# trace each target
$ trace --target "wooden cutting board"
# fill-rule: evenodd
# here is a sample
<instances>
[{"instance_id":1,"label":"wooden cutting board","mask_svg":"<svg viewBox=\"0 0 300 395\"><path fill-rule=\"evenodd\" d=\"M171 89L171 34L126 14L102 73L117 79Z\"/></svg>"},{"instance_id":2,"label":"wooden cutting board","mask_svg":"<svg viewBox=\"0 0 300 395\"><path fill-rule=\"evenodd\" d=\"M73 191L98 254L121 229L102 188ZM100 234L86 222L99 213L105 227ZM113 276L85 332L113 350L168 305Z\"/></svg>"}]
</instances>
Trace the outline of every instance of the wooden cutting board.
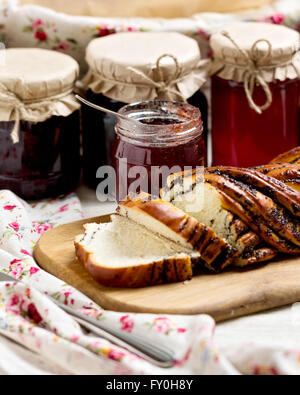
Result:
<instances>
[{"instance_id":1,"label":"wooden cutting board","mask_svg":"<svg viewBox=\"0 0 300 395\"><path fill-rule=\"evenodd\" d=\"M232 269L220 274L209 274L205 273L184 284L183 283L158 286L140 289L121 289L104 287L95 282L76 259L73 244L75 236L83 232L83 224L89 222L109 222L109 215L98 218L76 222L58 227L44 234L38 243L35 250L35 257L40 266L45 270L78 289L104 308L112 311L191 315L206 313L212 316L218 321L225 320L293 303L300 301L300 258L286 259L248 269Z\"/></svg>"}]
</instances>

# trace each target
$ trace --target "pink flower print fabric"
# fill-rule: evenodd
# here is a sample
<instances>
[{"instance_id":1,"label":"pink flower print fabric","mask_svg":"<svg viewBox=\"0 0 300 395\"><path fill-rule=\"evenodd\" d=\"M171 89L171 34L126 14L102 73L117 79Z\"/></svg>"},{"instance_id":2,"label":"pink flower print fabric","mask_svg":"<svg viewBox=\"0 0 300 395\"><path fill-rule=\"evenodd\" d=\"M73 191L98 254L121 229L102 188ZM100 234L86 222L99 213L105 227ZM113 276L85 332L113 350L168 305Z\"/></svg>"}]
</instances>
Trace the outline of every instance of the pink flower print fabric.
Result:
<instances>
[{"instance_id":1,"label":"pink flower print fabric","mask_svg":"<svg viewBox=\"0 0 300 395\"><path fill-rule=\"evenodd\" d=\"M7 346L7 338L26 347L28 358L27 371L37 372L40 367L31 366L29 361L34 361L38 355L43 364L52 365L51 371L76 374L129 374L133 375L146 374L227 374L231 375L246 374L287 374L300 371L300 351L263 349L248 344L242 349L233 349L224 355L217 349L214 343L215 324L212 318L205 315L191 316L173 316L125 313L106 311L71 286L54 277L38 267L32 256L35 244L44 233L61 224L82 219L81 205L76 195L70 195L62 199L49 200L31 204L27 204L9 191L0 191L0 271L18 279L22 283L0 282L0 350ZM86 334L72 318L54 304L47 295L77 310L86 315L127 333L145 337L152 343L166 345L174 351L174 367L167 370L162 369L113 344L102 338ZM4 351L0 356L0 367L8 370L10 374L17 373L19 364L13 362L19 355Z\"/></svg>"},{"instance_id":2,"label":"pink flower print fabric","mask_svg":"<svg viewBox=\"0 0 300 395\"><path fill-rule=\"evenodd\" d=\"M169 372L173 374L202 372L203 366L194 362L200 358L212 372L223 371L221 355L216 359L216 351L209 346L214 328L214 321L208 316L192 317L159 317L154 315L126 314L105 311L75 289L40 269L32 257L34 246L41 235L60 224L82 219L80 202L74 194L62 199L44 201L28 205L9 191L0 191L0 270L23 282L21 283L0 283L0 333L52 361L62 368L76 374L84 373L111 374L119 372L130 374L164 374L165 371L144 361L125 350L117 347L105 340L84 334L77 324L46 297L47 295L89 316L93 317L125 332L147 337L150 341L164 344L167 340L170 347L173 348L176 361L175 366ZM78 354L83 363L78 364ZM232 366L231 371L236 372Z\"/></svg>"}]
</instances>

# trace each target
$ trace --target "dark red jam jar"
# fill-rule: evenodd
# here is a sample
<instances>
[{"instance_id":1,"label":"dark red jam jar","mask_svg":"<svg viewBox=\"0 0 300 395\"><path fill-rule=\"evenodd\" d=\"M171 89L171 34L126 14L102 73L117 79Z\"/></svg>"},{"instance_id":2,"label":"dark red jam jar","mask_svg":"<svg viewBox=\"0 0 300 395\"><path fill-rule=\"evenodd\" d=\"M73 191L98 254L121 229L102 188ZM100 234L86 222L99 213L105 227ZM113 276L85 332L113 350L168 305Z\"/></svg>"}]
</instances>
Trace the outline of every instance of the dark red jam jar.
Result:
<instances>
[{"instance_id":1,"label":"dark red jam jar","mask_svg":"<svg viewBox=\"0 0 300 395\"><path fill-rule=\"evenodd\" d=\"M116 119L113 115L99 112L87 106L82 106L83 144L83 175L85 183L95 189L100 181L96 177L98 168L105 165L113 165L114 153L113 154L114 146L117 136L115 132ZM186 102L200 109L203 125L203 138L206 145L207 139L208 107L208 103L205 94L199 90ZM101 94L96 94L89 90L86 94L87 100L116 112L126 104L109 98Z\"/></svg>"},{"instance_id":2,"label":"dark red jam jar","mask_svg":"<svg viewBox=\"0 0 300 395\"><path fill-rule=\"evenodd\" d=\"M77 111L67 117L58 116L54 116L44 122L34 123L26 121L20 121L20 125L18 131L19 137L19 141L14 144L11 138L11 133L14 126L14 122L0 122L0 189L9 189L24 199L31 200L52 197L68 193L76 188L78 184L80 176L80 128L79 111Z\"/></svg>"},{"instance_id":3,"label":"dark red jam jar","mask_svg":"<svg viewBox=\"0 0 300 395\"><path fill-rule=\"evenodd\" d=\"M267 164L275 157L299 145L299 133L300 57L297 53L300 47L300 33L286 27L262 23L243 22L230 25L224 30L212 36L211 43L214 53L213 67L215 74L212 79L212 129L213 151L213 165L227 165L243 167L250 167Z\"/></svg>"},{"instance_id":4,"label":"dark red jam jar","mask_svg":"<svg viewBox=\"0 0 300 395\"><path fill-rule=\"evenodd\" d=\"M79 74L79 65L72 57L58 52L35 48L12 48L5 50L5 63L0 65L0 189L8 189L27 200L31 200L54 197L68 193L75 189L80 179L80 105L73 92L75 83Z\"/></svg>"},{"instance_id":5,"label":"dark red jam jar","mask_svg":"<svg viewBox=\"0 0 300 395\"><path fill-rule=\"evenodd\" d=\"M119 201L125 198L128 193L133 192L145 191L154 195L159 195L159 189L165 185L166 178L173 173L205 166L206 162L206 149L203 137L203 125L199 109L188 104L164 101L149 101L128 105L122 108L120 112L140 122L138 124L119 118L116 128L117 137L114 150L114 166L116 174L116 199Z\"/></svg>"}]
</instances>

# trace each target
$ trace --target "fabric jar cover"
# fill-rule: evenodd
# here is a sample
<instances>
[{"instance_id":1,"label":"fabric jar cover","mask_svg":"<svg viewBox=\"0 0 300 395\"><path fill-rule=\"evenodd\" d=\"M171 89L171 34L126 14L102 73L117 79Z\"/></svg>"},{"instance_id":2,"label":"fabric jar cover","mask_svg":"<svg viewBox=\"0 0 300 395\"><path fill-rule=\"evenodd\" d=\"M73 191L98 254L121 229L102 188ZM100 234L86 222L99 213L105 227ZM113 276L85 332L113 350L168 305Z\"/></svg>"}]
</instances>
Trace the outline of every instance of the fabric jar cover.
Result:
<instances>
[{"instance_id":1,"label":"fabric jar cover","mask_svg":"<svg viewBox=\"0 0 300 395\"><path fill-rule=\"evenodd\" d=\"M24 48L5 49L0 67L0 121L16 121L11 135L14 143L19 141L18 131L20 120L32 122L43 122L53 116L68 116L81 107L73 93L74 86L79 74L79 65L74 59L67 55L44 49Z\"/></svg>"},{"instance_id":2,"label":"fabric jar cover","mask_svg":"<svg viewBox=\"0 0 300 395\"><path fill-rule=\"evenodd\" d=\"M213 52L213 61L211 75L215 74L219 77L228 80L232 80L240 83L244 83L245 90L250 107L260 114L272 104L272 94L268 84L277 80L282 81L289 79L295 79L300 77L300 56L298 52L300 48L300 37L299 33L287 27L265 23L247 22L239 22L228 26L224 29L212 35L210 42ZM259 85L264 89L266 96L266 103L262 106L258 106L254 101L253 96L255 85Z\"/></svg>"},{"instance_id":3,"label":"fabric jar cover","mask_svg":"<svg viewBox=\"0 0 300 395\"><path fill-rule=\"evenodd\" d=\"M184 101L191 97L206 81L209 71L209 60L201 60L200 50L196 41L179 33L129 32L96 39L91 41L87 48L86 59L90 69L82 81L84 89L90 89L95 93L100 93L111 99L126 103L158 99L163 100Z\"/></svg>"}]
</instances>

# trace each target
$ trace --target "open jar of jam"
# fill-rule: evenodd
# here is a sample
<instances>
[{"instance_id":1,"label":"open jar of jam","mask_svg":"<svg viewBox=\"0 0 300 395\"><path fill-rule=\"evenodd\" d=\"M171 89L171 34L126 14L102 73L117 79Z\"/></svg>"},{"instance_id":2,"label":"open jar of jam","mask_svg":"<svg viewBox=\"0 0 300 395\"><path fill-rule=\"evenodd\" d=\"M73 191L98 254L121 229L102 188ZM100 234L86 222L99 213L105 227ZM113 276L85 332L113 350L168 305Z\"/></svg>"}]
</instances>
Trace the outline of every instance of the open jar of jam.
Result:
<instances>
[{"instance_id":1,"label":"open jar of jam","mask_svg":"<svg viewBox=\"0 0 300 395\"><path fill-rule=\"evenodd\" d=\"M213 68L215 73L212 79L212 121L213 165L230 165L242 167L249 167L266 164L279 154L299 145L299 131L300 57L297 53L300 46L300 37L299 33L283 26L261 23L244 22L231 25L224 30L212 36L211 45L214 52Z\"/></svg>"},{"instance_id":2,"label":"open jar of jam","mask_svg":"<svg viewBox=\"0 0 300 395\"><path fill-rule=\"evenodd\" d=\"M114 146L117 136L115 132L116 119L112 114L98 112L87 106L82 106L82 116L84 124L83 147L83 174L86 184L95 188L98 184L100 180L94 177L98 168L102 165L113 165ZM201 110L203 126L203 138L206 145L207 137L208 115L208 103L204 94L199 90L186 102L197 107ZM86 92L86 99L100 106L113 110L117 112L126 104L121 102L108 98L101 94L95 94L90 90Z\"/></svg>"},{"instance_id":3,"label":"open jar of jam","mask_svg":"<svg viewBox=\"0 0 300 395\"><path fill-rule=\"evenodd\" d=\"M149 101L128 105L122 108L119 112L139 122L137 123L119 118L116 127L117 137L114 150L114 166L116 174L116 197L118 201L124 199L129 192L135 193L142 191L158 196L160 188L164 186L167 178L170 174L203 167L206 161L206 149L203 137L203 125L199 109L188 104L165 101Z\"/></svg>"},{"instance_id":4,"label":"open jar of jam","mask_svg":"<svg viewBox=\"0 0 300 395\"><path fill-rule=\"evenodd\" d=\"M79 70L78 63L69 56L52 51L26 48L22 49L6 49L6 63L0 67L0 189L9 189L24 199L31 200L52 197L67 193L75 189L79 181L80 173L80 126L79 105L73 93L73 89Z\"/></svg>"},{"instance_id":5,"label":"open jar of jam","mask_svg":"<svg viewBox=\"0 0 300 395\"><path fill-rule=\"evenodd\" d=\"M207 124L208 104L205 96L200 89L205 82L208 75L208 61L202 61L199 47L196 41L178 33L168 33L133 32L113 35L93 40L87 48L86 59L90 69L82 82L86 92L86 98L94 103L116 111L125 105L139 101L158 100L163 100L187 102L199 108L201 112L204 130L203 134L204 140L207 132ZM115 129L115 119L110 115L97 112L90 108L84 107L82 113L83 137L83 169L84 179L87 184L95 188L100 181L96 177L97 168L104 165L113 165L113 149L116 138Z\"/></svg>"}]
</instances>

